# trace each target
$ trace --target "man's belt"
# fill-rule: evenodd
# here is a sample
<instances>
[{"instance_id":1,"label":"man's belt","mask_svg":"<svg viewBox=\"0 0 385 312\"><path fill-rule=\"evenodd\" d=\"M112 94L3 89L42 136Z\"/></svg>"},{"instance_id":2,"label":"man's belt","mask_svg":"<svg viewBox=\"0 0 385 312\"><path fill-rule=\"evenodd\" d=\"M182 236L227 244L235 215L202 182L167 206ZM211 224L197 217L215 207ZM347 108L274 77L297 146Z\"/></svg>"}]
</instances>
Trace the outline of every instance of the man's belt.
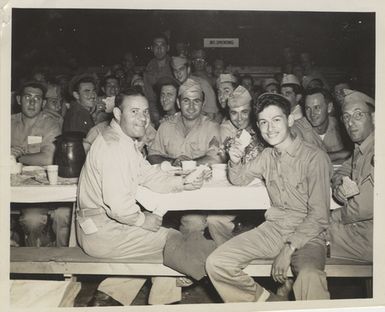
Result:
<instances>
[{"instance_id":1,"label":"man's belt","mask_svg":"<svg viewBox=\"0 0 385 312\"><path fill-rule=\"evenodd\" d=\"M89 217L98 215L105 214L105 210L102 208L85 208L77 210L77 215L80 217Z\"/></svg>"}]
</instances>

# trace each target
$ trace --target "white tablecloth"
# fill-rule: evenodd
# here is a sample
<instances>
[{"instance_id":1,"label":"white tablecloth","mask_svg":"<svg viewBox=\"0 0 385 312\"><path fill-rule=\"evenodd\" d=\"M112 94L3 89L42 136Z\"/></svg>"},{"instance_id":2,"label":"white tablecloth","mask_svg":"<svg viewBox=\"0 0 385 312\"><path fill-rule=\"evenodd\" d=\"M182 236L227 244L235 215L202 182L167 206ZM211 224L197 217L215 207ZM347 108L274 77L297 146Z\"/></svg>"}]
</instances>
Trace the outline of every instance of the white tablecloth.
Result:
<instances>
[{"instance_id":1,"label":"white tablecloth","mask_svg":"<svg viewBox=\"0 0 385 312\"><path fill-rule=\"evenodd\" d=\"M232 186L228 181L212 181L205 183L201 189L192 191L185 191L178 193L159 194L144 187L139 187L137 195L137 200L147 209L151 211L155 209L180 210L206 210L211 209L215 210L244 209L268 209L270 201L266 189L260 181L256 180L257 182L245 187ZM15 186L11 187L11 202L27 203L48 202L72 202L76 201L77 185L29 185L27 186Z\"/></svg>"},{"instance_id":2,"label":"white tablecloth","mask_svg":"<svg viewBox=\"0 0 385 312\"><path fill-rule=\"evenodd\" d=\"M248 186L241 187L232 185L226 181L212 181L205 183L201 189L192 191L184 191L180 193L176 193L160 194L143 187L139 187L137 195L137 201L142 204L145 208L151 211L157 210L161 215L167 210L173 211L192 210L264 210L270 207L270 200L265 187L259 180L256 180ZM27 186L15 186L11 187L11 202L20 203L61 202L76 202L77 185L29 185ZM331 199L331 210L339 206Z\"/></svg>"},{"instance_id":3,"label":"white tablecloth","mask_svg":"<svg viewBox=\"0 0 385 312\"><path fill-rule=\"evenodd\" d=\"M162 194L156 193L144 187L140 187L137 196L137 201L150 211L156 211L162 215L168 210L172 211L193 210L252 210L267 209L270 205L270 200L266 189L261 181L257 180L248 186L241 187L232 185L226 181L211 181L205 184L201 189L192 191L184 191L180 193Z\"/></svg>"},{"instance_id":4,"label":"white tablecloth","mask_svg":"<svg viewBox=\"0 0 385 312\"><path fill-rule=\"evenodd\" d=\"M71 185L37 185L15 186L11 186L11 202L20 203L28 203L51 202L75 202L76 200L77 184Z\"/></svg>"}]
</instances>

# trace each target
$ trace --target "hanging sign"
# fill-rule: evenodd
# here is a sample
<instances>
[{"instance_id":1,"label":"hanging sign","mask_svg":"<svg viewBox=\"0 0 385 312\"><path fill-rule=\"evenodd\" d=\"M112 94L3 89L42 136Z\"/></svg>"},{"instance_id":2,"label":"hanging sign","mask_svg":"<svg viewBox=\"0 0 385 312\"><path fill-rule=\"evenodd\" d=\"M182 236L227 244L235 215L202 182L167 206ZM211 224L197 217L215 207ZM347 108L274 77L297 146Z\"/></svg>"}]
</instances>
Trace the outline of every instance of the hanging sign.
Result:
<instances>
[{"instance_id":1,"label":"hanging sign","mask_svg":"<svg viewBox=\"0 0 385 312\"><path fill-rule=\"evenodd\" d=\"M238 48L239 46L239 38L204 38L204 47L207 48Z\"/></svg>"}]
</instances>

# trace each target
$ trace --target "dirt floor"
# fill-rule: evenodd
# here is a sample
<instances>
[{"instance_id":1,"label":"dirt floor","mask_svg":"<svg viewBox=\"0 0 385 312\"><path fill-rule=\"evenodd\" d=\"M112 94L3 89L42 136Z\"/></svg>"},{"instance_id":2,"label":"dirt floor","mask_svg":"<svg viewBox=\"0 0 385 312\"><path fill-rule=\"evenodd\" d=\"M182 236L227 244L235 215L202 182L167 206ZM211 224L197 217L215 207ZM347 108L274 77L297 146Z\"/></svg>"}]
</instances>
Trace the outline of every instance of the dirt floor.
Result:
<instances>
[{"instance_id":1,"label":"dirt floor","mask_svg":"<svg viewBox=\"0 0 385 312\"><path fill-rule=\"evenodd\" d=\"M367 298L365 281L360 278L330 278L328 281L328 285L332 300L333 299L344 299ZM182 299L181 304L221 303L222 302L219 296L208 279L204 278L203 280L188 287L183 288ZM78 279L82 282L82 288L75 301L75 306L79 307L86 306L90 300L102 277L82 277ZM151 284L148 280L135 299L132 305L146 305ZM262 285L270 290L275 291L278 285L272 282L270 278L258 278L257 281Z\"/></svg>"}]
</instances>

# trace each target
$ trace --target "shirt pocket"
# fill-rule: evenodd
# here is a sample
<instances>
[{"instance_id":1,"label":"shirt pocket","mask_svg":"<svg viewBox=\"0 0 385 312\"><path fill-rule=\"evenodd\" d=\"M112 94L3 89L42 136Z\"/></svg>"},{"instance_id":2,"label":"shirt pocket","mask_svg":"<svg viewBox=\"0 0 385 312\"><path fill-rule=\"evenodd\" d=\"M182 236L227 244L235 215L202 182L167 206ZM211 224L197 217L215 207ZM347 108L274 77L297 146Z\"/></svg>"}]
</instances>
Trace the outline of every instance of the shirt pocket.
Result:
<instances>
[{"instance_id":1,"label":"shirt pocket","mask_svg":"<svg viewBox=\"0 0 385 312\"><path fill-rule=\"evenodd\" d=\"M198 143L200 142L190 142L188 147L190 150L191 157L194 159L201 157L206 155L207 151L201 148L202 146L200 145L203 145ZM189 156L188 154L187 156Z\"/></svg>"},{"instance_id":2,"label":"shirt pocket","mask_svg":"<svg viewBox=\"0 0 385 312\"><path fill-rule=\"evenodd\" d=\"M303 195L307 194L308 190L308 188L305 174L302 172L301 168L294 168L292 166L290 172L283 172L283 178L285 182L286 185L292 190L298 192Z\"/></svg>"},{"instance_id":3,"label":"shirt pocket","mask_svg":"<svg viewBox=\"0 0 385 312\"><path fill-rule=\"evenodd\" d=\"M298 168L297 171L293 171L289 174L283 174L285 185L289 194L298 200L298 202L302 204L302 205L306 205L308 200L308 185L306 180L306 176L304 176Z\"/></svg>"}]
</instances>

